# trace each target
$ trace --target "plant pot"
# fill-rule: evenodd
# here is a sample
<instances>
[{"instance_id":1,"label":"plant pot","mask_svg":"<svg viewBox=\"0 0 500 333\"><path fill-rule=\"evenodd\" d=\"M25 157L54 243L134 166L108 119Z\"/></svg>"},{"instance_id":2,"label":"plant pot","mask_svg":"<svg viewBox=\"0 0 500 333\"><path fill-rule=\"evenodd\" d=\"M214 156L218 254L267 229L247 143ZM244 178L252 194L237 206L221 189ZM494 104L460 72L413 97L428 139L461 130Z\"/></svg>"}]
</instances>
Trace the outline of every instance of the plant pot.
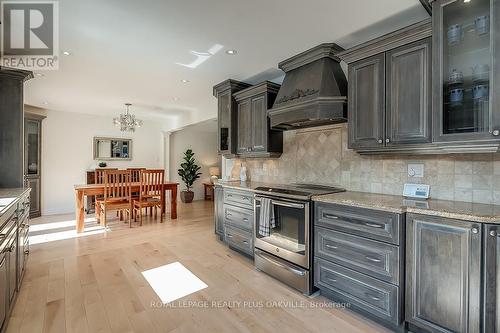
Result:
<instances>
[{"instance_id":1,"label":"plant pot","mask_svg":"<svg viewBox=\"0 0 500 333\"><path fill-rule=\"evenodd\" d=\"M194 192L190 191L181 191L180 195L181 197L181 201L184 203L191 203L193 200L194 196Z\"/></svg>"}]
</instances>

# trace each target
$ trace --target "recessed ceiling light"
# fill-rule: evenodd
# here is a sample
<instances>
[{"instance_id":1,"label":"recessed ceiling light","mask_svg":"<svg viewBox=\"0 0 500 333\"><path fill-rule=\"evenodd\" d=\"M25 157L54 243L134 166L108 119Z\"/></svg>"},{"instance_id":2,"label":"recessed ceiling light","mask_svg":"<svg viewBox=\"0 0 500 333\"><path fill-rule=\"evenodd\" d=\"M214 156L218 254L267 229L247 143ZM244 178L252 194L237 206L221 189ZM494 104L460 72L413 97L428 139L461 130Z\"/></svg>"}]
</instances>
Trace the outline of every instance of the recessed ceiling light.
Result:
<instances>
[{"instance_id":1,"label":"recessed ceiling light","mask_svg":"<svg viewBox=\"0 0 500 333\"><path fill-rule=\"evenodd\" d=\"M44 105L48 105L50 103L46 101L45 101L41 103Z\"/></svg>"},{"instance_id":2,"label":"recessed ceiling light","mask_svg":"<svg viewBox=\"0 0 500 333\"><path fill-rule=\"evenodd\" d=\"M45 75L41 73L36 73L34 74L38 77L42 77Z\"/></svg>"},{"instance_id":3,"label":"recessed ceiling light","mask_svg":"<svg viewBox=\"0 0 500 333\"><path fill-rule=\"evenodd\" d=\"M181 81L182 83L186 83L190 82L190 81L186 79L182 79Z\"/></svg>"},{"instance_id":4,"label":"recessed ceiling light","mask_svg":"<svg viewBox=\"0 0 500 333\"><path fill-rule=\"evenodd\" d=\"M226 54L230 55L234 55L237 54L237 51L233 49L229 49L231 50L226 50Z\"/></svg>"},{"instance_id":5,"label":"recessed ceiling light","mask_svg":"<svg viewBox=\"0 0 500 333\"><path fill-rule=\"evenodd\" d=\"M175 102L179 101L179 98L178 97L174 97L172 100Z\"/></svg>"},{"instance_id":6,"label":"recessed ceiling light","mask_svg":"<svg viewBox=\"0 0 500 333\"><path fill-rule=\"evenodd\" d=\"M68 56L72 54L68 51L63 51L63 55Z\"/></svg>"},{"instance_id":7,"label":"recessed ceiling light","mask_svg":"<svg viewBox=\"0 0 500 333\"><path fill-rule=\"evenodd\" d=\"M470 0L464 0L464 3L468 3L472 1Z\"/></svg>"}]
</instances>

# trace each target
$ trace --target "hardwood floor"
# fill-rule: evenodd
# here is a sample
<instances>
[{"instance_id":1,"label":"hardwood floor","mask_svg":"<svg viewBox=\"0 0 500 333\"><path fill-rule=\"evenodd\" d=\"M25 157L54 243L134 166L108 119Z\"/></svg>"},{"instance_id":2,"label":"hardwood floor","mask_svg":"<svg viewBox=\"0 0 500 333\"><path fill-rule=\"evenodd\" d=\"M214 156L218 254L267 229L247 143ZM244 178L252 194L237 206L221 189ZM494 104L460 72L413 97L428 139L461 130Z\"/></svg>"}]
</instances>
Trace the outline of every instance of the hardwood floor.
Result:
<instances>
[{"instance_id":1,"label":"hardwood floor","mask_svg":"<svg viewBox=\"0 0 500 333\"><path fill-rule=\"evenodd\" d=\"M157 223L146 218L143 226L129 229L128 225L109 216L109 231L101 230L93 219L87 219L86 233L78 234L74 231L75 215L48 216L32 220L31 235L31 252L24 281L6 332L190 332L355 332L387 332L387 330L347 310L339 308L319 308L320 305L331 304L324 297L308 298L268 276L255 270L251 260L229 249L217 239L213 232L213 202L201 201L188 205L179 205L179 218L175 220L165 219L165 223ZM209 287L171 303L170 307L162 306L159 298L140 272L179 261ZM188 302L197 302L198 307L190 306ZM288 306L279 306L279 302L287 302Z\"/></svg>"}]
</instances>

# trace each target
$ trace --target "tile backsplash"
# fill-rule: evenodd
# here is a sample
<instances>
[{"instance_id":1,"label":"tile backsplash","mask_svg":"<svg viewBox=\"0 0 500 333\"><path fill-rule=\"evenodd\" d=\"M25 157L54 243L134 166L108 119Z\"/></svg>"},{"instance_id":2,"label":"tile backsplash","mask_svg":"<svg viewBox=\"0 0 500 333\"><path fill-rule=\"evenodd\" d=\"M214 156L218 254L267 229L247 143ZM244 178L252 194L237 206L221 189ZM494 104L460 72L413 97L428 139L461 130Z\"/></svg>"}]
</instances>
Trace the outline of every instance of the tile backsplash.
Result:
<instances>
[{"instance_id":1,"label":"tile backsplash","mask_svg":"<svg viewBox=\"0 0 500 333\"><path fill-rule=\"evenodd\" d=\"M422 183L431 185L431 198L471 202L500 204L500 154L469 154L431 155L363 156L347 148L347 124L326 127L284 132L284 151L280 159L235 159L232 172L233 178L239 178L240 164L246 165L248 180L283 184L295 182L315 183L338 186L354 191L401 195L404 183ZM407 167L409 163L424 164L424 178L408 178Z\"/></svg>"}]
</instances>

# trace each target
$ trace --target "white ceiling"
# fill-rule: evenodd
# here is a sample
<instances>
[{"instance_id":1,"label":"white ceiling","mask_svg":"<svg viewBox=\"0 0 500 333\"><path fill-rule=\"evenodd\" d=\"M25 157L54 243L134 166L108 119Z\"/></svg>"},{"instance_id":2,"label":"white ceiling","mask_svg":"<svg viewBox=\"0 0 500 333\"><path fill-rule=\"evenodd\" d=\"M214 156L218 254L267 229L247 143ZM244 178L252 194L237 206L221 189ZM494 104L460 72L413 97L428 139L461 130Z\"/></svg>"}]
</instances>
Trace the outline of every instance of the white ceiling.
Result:
<instances>
[{"instance_id":1,"label":"white ceiling","mask_svg":"<svg viewBox=\"0 0 500 333\"><path fill-rule=\"evenodd\" d=\"M116 115L124 110L123 103L130 102L134 104L131 110L139 117L160 119L177 127L215 117L217 104L212 94L212 86L228 78L255 81L279 77L278 62L323 42L337 42L344 47L349 47L382 34L424 19L428 17L418 0L310 0L306 1L288 0L147 0L60 0L60 49L71 52L71 56L61 56L59 71L43 72L44 76L27 82L26 104L62 111ZM190 64L195 58L189 51L205 52L217 44L224 46L221 50L193 70L176 63ZM237 55L231 57L224 52L229 49L237 50ZM188 79L190 83L182 83L181 79Z\"/></svg>"}]
</instances>

